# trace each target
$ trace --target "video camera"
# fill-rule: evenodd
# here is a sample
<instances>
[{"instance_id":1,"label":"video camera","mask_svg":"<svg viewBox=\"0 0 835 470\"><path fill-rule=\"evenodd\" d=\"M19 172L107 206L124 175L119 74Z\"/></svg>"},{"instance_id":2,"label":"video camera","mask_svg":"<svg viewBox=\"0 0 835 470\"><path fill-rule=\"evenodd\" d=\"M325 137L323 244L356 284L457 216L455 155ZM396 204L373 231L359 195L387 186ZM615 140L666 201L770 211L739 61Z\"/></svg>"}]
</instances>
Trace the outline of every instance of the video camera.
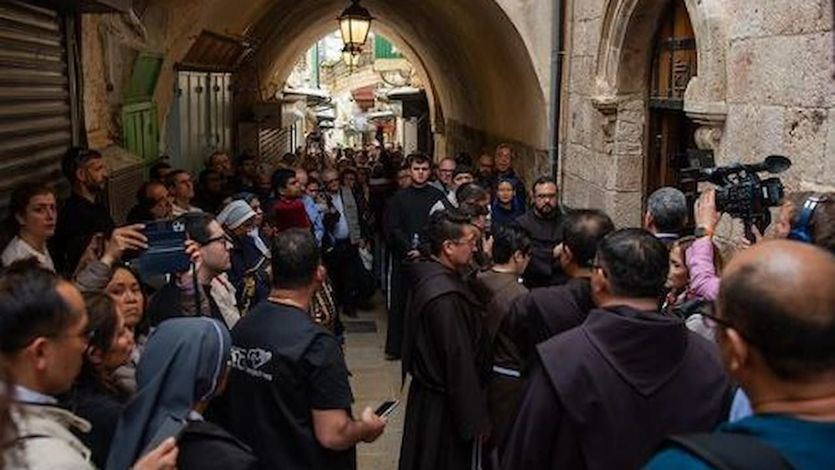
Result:
<instances>
[{"instance_id":1,"label":"video camera","mask_svg":"<svg viewBox=\"0 0 835 470\"><path fill-rule=\"evenodd\" d=\"M791 167L791 162L787 157L776 155L767 156L761 163L749 164L736 163L721 167L715 166L712 151L689 150L687 155L692 167L681 171L683 181L710 182L716 185L716 211L727 213L735 218L741 219L745 226L745 235L749 240L754 241L752 226L756 225L762 233L771 222L770 207L780 206L784 193L784 188L780 179L776 177L761 179L758 173L779 174Z\"/></svg>"}]
</instances>

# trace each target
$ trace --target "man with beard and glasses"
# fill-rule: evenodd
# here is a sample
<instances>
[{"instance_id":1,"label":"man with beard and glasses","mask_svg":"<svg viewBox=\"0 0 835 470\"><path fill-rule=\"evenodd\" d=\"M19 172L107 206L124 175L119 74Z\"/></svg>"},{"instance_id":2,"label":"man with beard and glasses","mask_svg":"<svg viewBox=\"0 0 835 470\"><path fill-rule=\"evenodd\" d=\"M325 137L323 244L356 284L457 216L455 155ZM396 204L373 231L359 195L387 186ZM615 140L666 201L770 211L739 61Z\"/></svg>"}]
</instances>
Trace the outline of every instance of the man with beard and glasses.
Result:
<instances>
[{"instance_id":1,"label":"man with beard and glasses","mask_svg":"<svg viewBox=\"0 0 835 470\"><path fill-rule=\"evenodd\" d=\"M96 235L109 236L115 226L107 208L100 200L106 187L108 172L101 154L94 150L75 147L68 150L62 161L62 172L69 181L72 193L58 213L55 235L52 239L52 245L49 252L54 254L54 261L57 272L70 276L74 273L82 255Z\"/></svg>"},{"instance_id":2,"label":"man with beard and glasses","mask_svg":"<svg viewBox=\"0 0 835 470\"><path fill-rule=\"evenodd\" d=\"M565 276L554 255L554 248L562 242L562 225L564 217L564 211L558 202L556 181L549 177L541 177L534 182L533 189L534 207L526 213L515 220L515 224L523 229L530 236L532 243L532 258L523 276L524 283L529 289L560 284L565 281Z\"/></svg>"}]
</instances>

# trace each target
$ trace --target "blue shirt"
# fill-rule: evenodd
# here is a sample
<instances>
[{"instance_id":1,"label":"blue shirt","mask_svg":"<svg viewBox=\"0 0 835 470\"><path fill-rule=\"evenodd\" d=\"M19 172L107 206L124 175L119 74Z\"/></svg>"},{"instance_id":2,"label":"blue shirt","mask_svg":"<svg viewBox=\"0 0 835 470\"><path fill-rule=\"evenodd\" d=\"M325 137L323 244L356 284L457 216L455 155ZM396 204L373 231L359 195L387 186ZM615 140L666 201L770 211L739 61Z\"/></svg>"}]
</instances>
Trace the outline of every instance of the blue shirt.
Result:
<instances>
[{"instance_id":1,"label":"blue shirt","mask_svg":"<svg viewBox=\"0 0 835 470\"><path fill-rule=\"evenodd\" d=\"M320 212L318 207L312 197L305 195L301 198L306 212L313 228L313 231L318 244L320 244L325 232L322 214Z\"/></svg>"},{"instance_id":2,"label":"blue shirt","mask_svg":"<svg viewBox=\"0 0 835 470\"><path fill-rule=\"evenodd\" d=\"M727 423L720 426L718 432L732 432L756 436L779 452L797 470L835 468L835 422L817 422L797 419L786 415L763 414L753 416L734 423ZM712 468L705 462L682 448L672 447L658 453L643 469L648 470L669 469L684 470L699 470Z\"/></svg>"}]
</instances>

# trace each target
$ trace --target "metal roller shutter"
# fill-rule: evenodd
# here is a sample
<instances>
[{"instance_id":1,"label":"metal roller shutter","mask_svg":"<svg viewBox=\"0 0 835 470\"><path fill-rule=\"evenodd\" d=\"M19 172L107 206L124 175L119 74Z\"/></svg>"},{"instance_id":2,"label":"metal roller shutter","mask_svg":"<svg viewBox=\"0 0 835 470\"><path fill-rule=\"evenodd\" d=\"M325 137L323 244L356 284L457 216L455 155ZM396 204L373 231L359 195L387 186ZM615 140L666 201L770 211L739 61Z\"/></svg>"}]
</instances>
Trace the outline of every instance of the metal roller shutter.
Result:
<instances>
[{"instance_id":1,"label":"metal roller shutter","mask_svg":"<svg viewBox=\"0 0 835 470\"><path fill-rule=\"evenodd\" d=\"M62 18L56 11L20 1L6 0L0 3L0 211L5 212L10 191L16 186L27 181L57 180L60 174L60 160L73 141L73 124L70 94L71 87L66 39Z\"/></svg>"}]
</instances>

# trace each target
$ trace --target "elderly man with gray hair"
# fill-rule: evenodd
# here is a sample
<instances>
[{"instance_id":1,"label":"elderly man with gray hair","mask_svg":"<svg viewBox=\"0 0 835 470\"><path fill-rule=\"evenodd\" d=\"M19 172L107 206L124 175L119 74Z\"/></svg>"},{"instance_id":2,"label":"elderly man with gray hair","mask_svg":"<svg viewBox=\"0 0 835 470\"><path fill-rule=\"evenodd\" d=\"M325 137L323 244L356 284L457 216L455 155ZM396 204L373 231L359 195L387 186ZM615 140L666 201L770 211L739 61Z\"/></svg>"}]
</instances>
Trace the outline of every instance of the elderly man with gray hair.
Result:
<instances>
[{"instance_id":1,"label":"elderly man with gray hair","mask_svg":"<svg viewBox=\"0 0 835 470\"><path fill-rule=\"evenodd\" d=\"M681 190L671 187L662 187L651 194L647 200L647 210L644 216L643 227L654 235L668 247L682 235L688 216L688 206L686 197Z\"/></svg>"}]
</instances>

